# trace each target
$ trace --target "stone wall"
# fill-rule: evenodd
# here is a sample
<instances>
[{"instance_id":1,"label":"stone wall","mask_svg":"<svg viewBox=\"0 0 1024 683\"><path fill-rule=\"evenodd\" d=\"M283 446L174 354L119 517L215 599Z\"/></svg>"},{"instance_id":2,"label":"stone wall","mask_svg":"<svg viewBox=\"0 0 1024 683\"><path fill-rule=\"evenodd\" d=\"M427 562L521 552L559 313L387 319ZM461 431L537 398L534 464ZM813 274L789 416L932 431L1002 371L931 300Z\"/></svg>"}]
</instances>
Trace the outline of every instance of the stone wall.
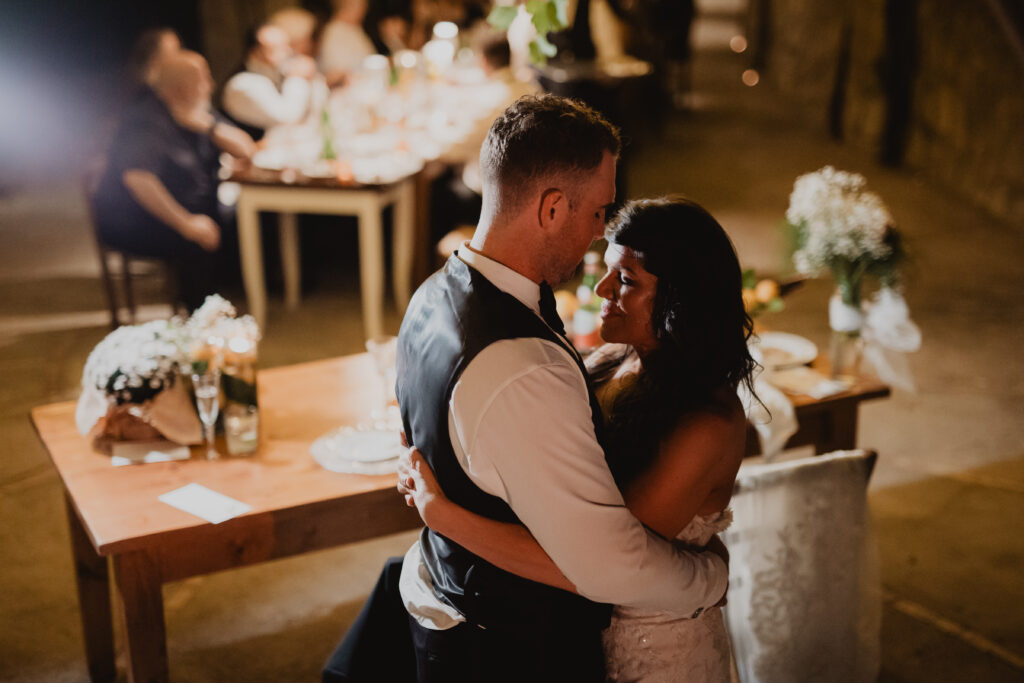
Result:
<instances>
[{"instance_id":1,"label":"stone wall","mask_svg":"<svg viewBox=\"0 0 1024 683\"><path fill-rule=\"evenodd\" d=\"M921 39L907 160L908 164L965 193L997 215L1008 217L1024 230L1024 66L1015 59L1004 33L981 3L963 3L956 0L931 0L921 3L918 15Z\"/></svg>"},{"instance_id":2,"label":"stone wall","mask_svg":"<svg viewBox=\"0 0 1024 683\"><path fill-rule=\"evenodd\" d=\"M764 54L763 74L778 91L790 101L806 120L825 124L835 84L842 30L848 13L846 0L831 2L818 2L814 0L752 0L751 7L759 6L762 10L761 20L768 24L760 29L767 38Z\"/></svg>"},{"instance_id":3,"label":"stone wall","mask_svg":"<svg viewBox=\"0 0 1024 683\"><path fill-rule=\"evenodd\" d=\"M1024 69L986 3L951 0L907 0L902 5L881 0L839 0L823 3L816 0L750 0L751 32L764 83L795 104L794 114L803 116L809 125L829 130L849 143L870 149L882 158L917 170L1024 229ZM907 70L909 89L905 124L899 122L890 85L901 63ZM890 9L906 9L910 30L893 37Z\"/></svg>"}]
</instances>

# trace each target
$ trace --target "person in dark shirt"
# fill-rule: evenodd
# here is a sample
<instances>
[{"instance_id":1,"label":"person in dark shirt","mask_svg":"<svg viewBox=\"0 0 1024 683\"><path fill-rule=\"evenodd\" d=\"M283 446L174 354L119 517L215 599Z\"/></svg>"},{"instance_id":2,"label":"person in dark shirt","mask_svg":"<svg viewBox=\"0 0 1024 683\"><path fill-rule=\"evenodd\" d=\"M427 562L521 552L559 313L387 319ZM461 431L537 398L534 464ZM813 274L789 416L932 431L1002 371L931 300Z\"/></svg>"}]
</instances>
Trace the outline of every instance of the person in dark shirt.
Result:
<instances>
[{"instance_id":1,"label":"person in dark shirt","mask_svg":"<svg viewBox=\"0 0 1024 683\"><path fill-rule=\"evenodd\" d=\"M222 241L222 228L217 198L219 155L223 151L240 158L250 158L255 148L252 138L211 111L210 102L213 84L206 60L196 52L182 51L166 60L152 84L155 97L138 98L129 108L116 134L108 156L106 169L93 199L99 234L105 245L137 255L164 259L177 271L182 301L191 309L200 305L206 295L212 293L215 257Z\"/></svg>"}]
</instances>

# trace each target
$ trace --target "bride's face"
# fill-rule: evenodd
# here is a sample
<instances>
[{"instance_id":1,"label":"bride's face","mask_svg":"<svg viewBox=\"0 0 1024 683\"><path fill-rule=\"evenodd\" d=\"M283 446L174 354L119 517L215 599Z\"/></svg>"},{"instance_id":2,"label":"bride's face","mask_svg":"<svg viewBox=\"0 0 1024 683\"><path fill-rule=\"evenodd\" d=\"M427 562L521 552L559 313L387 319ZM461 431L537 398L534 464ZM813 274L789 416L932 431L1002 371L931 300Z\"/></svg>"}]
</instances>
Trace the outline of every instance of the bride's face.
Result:
<instances>
[{"instance_id":1,"label":"bride's face","mask_svg":"<svg viewBox=\"0 0 1024 683\"><path fill-rule=\"evenodd\" d=\"M633 346L641 357L655 349L657 344L651 320L658 278L644 269L633 249L610 243L604 257L608 270L594 291L605 300L601 312L602 326L600 332L603 341L614 343L624 343Z\"/></svg>"}]
</instances>

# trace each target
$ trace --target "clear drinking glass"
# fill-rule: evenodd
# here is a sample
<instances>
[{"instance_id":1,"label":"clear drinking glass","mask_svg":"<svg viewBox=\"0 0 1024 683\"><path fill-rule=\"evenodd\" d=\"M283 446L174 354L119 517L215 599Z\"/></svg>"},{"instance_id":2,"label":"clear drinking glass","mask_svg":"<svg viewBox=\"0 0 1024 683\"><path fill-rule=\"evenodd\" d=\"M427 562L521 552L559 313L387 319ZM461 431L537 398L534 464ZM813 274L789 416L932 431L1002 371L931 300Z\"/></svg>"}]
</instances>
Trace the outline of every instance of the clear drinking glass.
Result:
<instances>
[{"instance_id":1,"label":"clear drinking glass","mask_svg":"<svg viewBox=\"0 0 1024 683\"><path fill-rule=\"evenodd\" d=\"M214 369L202 374L192 374L192 380L200 419L203 425L204 441L207 448L207 459L213 460L217 458L217 453L214 447L214 430L219 410L220 370Z\"/></svg>"}]
</instances>

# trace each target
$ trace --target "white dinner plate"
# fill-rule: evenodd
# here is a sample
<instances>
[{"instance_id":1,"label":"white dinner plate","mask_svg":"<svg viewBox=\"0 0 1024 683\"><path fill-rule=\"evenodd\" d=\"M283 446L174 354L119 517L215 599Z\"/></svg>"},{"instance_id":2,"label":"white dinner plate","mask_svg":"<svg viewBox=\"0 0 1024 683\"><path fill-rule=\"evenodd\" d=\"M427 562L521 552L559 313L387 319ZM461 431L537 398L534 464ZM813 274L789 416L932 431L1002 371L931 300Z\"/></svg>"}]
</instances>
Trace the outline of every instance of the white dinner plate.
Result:
<instances>
[{"instance_id":1,"label":"white dinner plate","mask_svg":"<svg viewBox=\"0 0 1024 683\"><path fill-rule=\"evenodd\" d=\"M782 332L764 332L758 336L758 342L752 345L752 351L756 351L759 356L758 361L768 369L779 369L809 364L818 356L818 348L814 343L807 339L798 335Z\"/></svg>"},{"instance_id":2,"label":"white dinner plate","mask_svg":"<svg viewBox=\"0 0 1024 683\"><path fill-rule=\"evenodd\" d=\"M320 160L303 166L301 170L302 174L309 178L332 178L338 175L338 170L334 164L327 160Z\"/></svg>"},{"instance_id":3,"label":"white dinner plate","mask_svg":"<svg viewBox=\"0 0 1024 683\"><path fill-rule=\"evenodd\" d=\"M387 430L356 430L350 427L343 427L328 433L315 441L310 449L313 457L323 468L334 472L364 474L386 474L397 470L398 458L403 450L398 432Z\"/></svg>"},{"instance_id":4,"label":"white dinner plate","mask_svg":"<svg viewBox=\"0 0 1024 683\"><path fill-rule=\"evenodd\" d=\"M286 165L285 155L278 150L270 149L265 149L257 152L253 157L252 162L254 167L264 170L277 171L281 171Z\"/></svg>"}]
</instances>

